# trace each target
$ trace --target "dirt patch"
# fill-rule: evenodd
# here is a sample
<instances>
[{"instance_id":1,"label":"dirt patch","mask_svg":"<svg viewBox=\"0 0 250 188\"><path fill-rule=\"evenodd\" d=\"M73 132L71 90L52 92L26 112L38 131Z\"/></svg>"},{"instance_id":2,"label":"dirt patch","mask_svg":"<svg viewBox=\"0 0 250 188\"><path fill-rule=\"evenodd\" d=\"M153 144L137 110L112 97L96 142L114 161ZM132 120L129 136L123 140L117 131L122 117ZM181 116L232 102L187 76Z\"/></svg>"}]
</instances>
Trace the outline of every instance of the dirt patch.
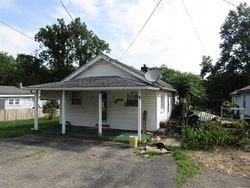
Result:
<instances>
[{"instance_id":1,"label":"dirt patch","mask_svg":"<svg viewBox=\"0 0 250 188\"><path fill-rule=\"evenodd\" d=\"M211 151L188 151L188 154L191 158L207 168L210 169L219 171L228 175L247 177L250 177L250 153L235 149L231 148L216 148L215 150Z\"/></svg>"}]
</instances>

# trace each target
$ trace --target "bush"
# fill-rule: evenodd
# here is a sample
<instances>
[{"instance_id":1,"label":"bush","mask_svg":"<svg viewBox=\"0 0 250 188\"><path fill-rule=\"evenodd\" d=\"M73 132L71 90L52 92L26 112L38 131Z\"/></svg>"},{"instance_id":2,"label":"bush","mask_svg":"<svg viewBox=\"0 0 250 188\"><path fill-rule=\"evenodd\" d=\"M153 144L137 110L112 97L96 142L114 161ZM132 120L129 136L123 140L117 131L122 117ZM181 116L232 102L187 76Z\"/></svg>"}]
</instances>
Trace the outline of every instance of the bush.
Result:
<instances>
[{"instance_id":1,"label":"bush","mask_svg":"<svg viewBox=\"0 0 250 188\"><path fill-rule=\"evenodd\" d=\"M240 147L247 151L250 151L250 139L249 138L246 138L242 139L239 143Z\"/></svg>"},{"instance_id":2,"label":"bush","mask_svg":"<svg viewBox=\"0 0 250 188\"><path fill-rule=\"evenodd\" d=\"M218 126L216 123L212 122L205 122L201 124L200 123L200 127L196 129L190 127L189 125L185 124L183 126L183 137L184 135L183 142L183 147L187 149L198 149L207 150L215 146L224 146L230 143L230 136L229 131L226 130Z\"/></svg>"},{"instance_id":3,"label":"bush","mask_svg":"<svg viewBox=\"0 0 250 188\"><path fill-rule=\"evenodd\" d=\"M55 100L49 100L51 101L47 101L43 106L43 111L41 112L48 114L48 118L50 119L54 119L53 118L56 113L56 111L58 107L59 106L57 101Z\"/></svg>"}]
</instances>

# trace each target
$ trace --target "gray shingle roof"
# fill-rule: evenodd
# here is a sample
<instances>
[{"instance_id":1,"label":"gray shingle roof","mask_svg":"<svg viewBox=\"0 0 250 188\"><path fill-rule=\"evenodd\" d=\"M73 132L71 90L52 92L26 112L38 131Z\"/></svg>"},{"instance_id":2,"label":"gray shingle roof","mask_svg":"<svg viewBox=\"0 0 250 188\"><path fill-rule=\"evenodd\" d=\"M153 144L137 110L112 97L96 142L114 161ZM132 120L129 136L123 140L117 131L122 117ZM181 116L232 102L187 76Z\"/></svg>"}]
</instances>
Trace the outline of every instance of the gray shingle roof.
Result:
<instances>
[{"instance_id":1,"label":"gray shingle roof","mask_svg":"<svg viewBox=\"0 0 250 188\"><path fill-rule=\"evenodd\" d=\"M147 84L142 82L138 82L133 80L117 76L99 76L95 77L90 77L79 79L64 81L49 83L37 85L29 86L25 88L31 89L34 88L75 88L80 87L78 88L85 87L124 87L143 86L147 86Z\"/></svg>"},{"instance_id":2,"label":"gray shingle roof","mask_svg":"<svg viewBox=\"0 0 250 188\"><path fill-rule=\"evenodd\" d=\"M12 86L0 86L0 95L30 95L31 93L29 91L20 89L18 87Z\"/></svg>"}]
</instances>

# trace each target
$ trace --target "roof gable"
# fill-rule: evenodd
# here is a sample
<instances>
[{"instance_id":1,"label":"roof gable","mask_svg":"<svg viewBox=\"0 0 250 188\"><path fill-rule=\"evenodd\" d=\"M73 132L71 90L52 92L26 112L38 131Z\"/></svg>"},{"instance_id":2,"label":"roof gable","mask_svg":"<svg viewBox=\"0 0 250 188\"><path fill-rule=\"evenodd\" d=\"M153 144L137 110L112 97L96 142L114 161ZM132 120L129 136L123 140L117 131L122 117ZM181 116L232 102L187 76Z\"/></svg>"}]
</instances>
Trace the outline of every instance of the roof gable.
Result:
<instances>
[{"instance_id":1,"label":"roof gable","mask_svg":"<svg viewBox=\"0 0 250 188\"><path fill-rule=\"evenodd\" d=\"M108 71L103 70L103 73L101 73L98 75L95 74L99 74L95 72L96 73L92 76L116 76L114 75L126 77L132 79L134 78L137 81L142 81L151 84L151 83L144 78L144 74L140 71L117 61L103 54L97 56L87 63L79 68L61 81L68 81L72 79L76 79L80 78L89 77L86 75L92 75L90 74L94 72L86 73L89 71L93 71L94 70L90 68L93 68L96 63L99 67L100 66L104 64L109 65L114 67L113 70L116 69L116 70L118 74L112 73L110 73L110 69L105 69Z\"/></svg>"}]
</instances>

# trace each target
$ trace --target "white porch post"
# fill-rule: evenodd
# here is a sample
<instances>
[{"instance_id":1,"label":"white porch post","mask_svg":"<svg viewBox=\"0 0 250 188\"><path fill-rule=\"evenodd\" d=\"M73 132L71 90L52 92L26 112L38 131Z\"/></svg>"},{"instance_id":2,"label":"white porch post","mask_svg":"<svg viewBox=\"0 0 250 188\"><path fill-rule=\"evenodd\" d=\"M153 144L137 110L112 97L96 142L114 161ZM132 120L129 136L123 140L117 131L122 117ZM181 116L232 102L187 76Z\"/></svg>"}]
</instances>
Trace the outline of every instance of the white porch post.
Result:
<instances>
[{"instance_id":1,"label":"white porch post","mask_svg":"<svg viewBox=\"0 0 250 188\"><path fill-rule=\"evenodd\" d=\"M99 110L99 116L98 127L98 131L99 135L102 135L102 94L103 93L99 92L99 104L98 102Z\"/></svg>"},{"instance_id":2,"label":"white porch post","mask_svg":"<svg viewBox=\"0 0 250 188\"><path fill-rule=\"evenodd\" d=\"M62 134L65 134L65 129L66 131L65 124L65 92L63 89L62 93L61 108L62 108L61 111L61 116L62 130Z\"/></svg>"},{"instance_id":3,"label":"white porch post","mask_svg":"<svg viewBox=\"0 0 250 188\"><path fill-rule=\"evenodd\" d=\"M141 92L142 91L138 90L138 140L141 141Z\"/></svg>"},{"instance_id":4,"label":"white porch post","mask_svg":"<svg viewBox=\"0 0 250 188\"><path fill-rule=\"evenodd\" d=\"M39 98L38 93L40 92L36 90L35 93L35 95L34 104L35 102L34 107L34 130L38 130L38 96Z\"/></svg>"}]
</instances>

